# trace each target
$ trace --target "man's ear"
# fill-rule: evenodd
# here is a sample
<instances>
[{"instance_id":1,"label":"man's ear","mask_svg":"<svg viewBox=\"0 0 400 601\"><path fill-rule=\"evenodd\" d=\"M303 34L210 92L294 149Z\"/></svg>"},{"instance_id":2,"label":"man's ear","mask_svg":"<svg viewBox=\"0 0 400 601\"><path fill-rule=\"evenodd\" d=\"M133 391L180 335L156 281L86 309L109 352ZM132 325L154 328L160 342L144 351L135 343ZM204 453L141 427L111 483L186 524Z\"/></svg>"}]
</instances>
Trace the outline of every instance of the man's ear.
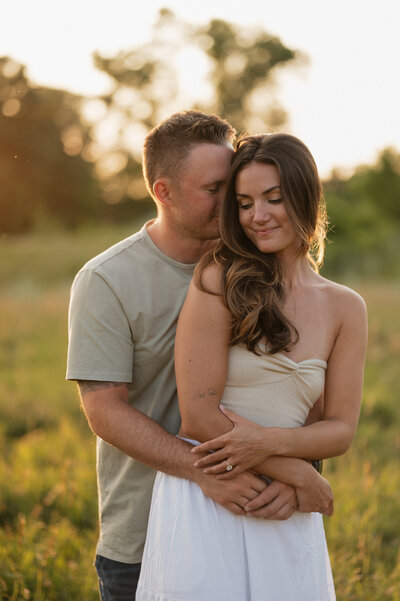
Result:
<instances>
[{"instance_id":1,"label":"man's ear","mask_svg":"<svg viewBox=\"0 0 400 601\"><path fill-rule=\"evenodd\" d=\"M158 178L153 185L153 193L155 197L162 205L167 206L171 206L170 187L170 181L166 178Z\"/></svg>"}]
</instances>

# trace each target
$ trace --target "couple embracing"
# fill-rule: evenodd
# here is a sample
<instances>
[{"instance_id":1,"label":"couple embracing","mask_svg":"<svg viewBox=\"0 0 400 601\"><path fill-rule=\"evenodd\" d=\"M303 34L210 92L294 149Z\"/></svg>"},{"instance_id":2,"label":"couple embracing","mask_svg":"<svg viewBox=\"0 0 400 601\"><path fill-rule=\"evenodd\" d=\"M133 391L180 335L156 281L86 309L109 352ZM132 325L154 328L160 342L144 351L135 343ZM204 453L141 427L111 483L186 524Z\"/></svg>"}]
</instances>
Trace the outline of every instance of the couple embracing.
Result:
<instances>
[{"instance_id":1,"label":"couple embracing","mask_svg":"<svg viewBox=\"0 0 400 601\"><path fill-rule=\"evenodd\" d=\"M328 481L317 471L319 460L344 453L352 442L359 415L366 341L366 309L356 292L320 277L317 267L322 263L326 220L320 181L312 154L300 140L288 134L265 134L243 137L233 147L235 131L223 118L189 110L167 118L147 135L142 158L147 187L157 206L157 217L137 232L88 262L77 275L72 288L69 321L68 379L77 380L85 413L97 440L100 533L96 559L102 601L156 601L331 601L335 596L322 519L333 512L333 496Z\"/></svg>"}]
</instances>

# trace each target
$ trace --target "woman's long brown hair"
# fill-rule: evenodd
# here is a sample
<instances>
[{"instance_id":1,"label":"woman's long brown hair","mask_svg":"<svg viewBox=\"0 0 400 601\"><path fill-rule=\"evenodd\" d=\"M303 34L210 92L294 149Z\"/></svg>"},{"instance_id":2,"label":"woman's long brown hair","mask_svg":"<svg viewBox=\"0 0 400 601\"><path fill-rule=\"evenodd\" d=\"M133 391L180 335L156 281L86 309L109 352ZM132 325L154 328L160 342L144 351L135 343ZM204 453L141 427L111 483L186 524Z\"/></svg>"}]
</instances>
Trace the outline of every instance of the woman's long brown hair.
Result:
<instances>
[{"instance_id":1,"label":"woman's long brown hair","mask_svg":"<svg viewBox=\"0 0 400 601\"><path fill-rule=\"evenodd\" d=\"M220 266L222 274L222 296L225 304L232 314L232 333L231 344L245 344L249 350L258 354L260 350L259 342L266 339L269 354L288 349L298 340L298 333L295 327L283 312L285 293L280 262L274 253L262 253L244 233L239 221L239 209L236 197L236 178L239 171L252 162L276 165L279 170L282 199L299 239L299 256L307 256L312 267L317 271L323 260L326 228L326 213L322 195L322 189L315 162L308 148L296 137L286 134L267 134L246 137L239 140L233 158L231 170L221 214L220 230L221 238L214 249L205 255L199 263L195 272L195 283L203 291L202 274L206 266L212 262Z\"/></svg>"}]
</instances>

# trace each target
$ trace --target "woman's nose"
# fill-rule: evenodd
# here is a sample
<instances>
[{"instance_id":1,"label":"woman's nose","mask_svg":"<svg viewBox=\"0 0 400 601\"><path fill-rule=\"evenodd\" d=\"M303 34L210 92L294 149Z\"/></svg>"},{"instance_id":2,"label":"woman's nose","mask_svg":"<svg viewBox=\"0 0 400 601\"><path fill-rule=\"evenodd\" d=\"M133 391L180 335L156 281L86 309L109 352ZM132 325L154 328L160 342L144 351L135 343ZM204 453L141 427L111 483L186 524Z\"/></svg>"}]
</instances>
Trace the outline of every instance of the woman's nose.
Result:
<instances>
[{"instance_id":1,"label":"woman's nose","mask_svg":"<svg viewBox=\"0 0 400 601\"><path fill-rule=\"evenodd\" d=\"M264 222L268 220L269 218L269 213L268 208L266 203L262 201L263 202L256 202L255 205L254 220L258 222Z\"/></svg>"}]
</instances>

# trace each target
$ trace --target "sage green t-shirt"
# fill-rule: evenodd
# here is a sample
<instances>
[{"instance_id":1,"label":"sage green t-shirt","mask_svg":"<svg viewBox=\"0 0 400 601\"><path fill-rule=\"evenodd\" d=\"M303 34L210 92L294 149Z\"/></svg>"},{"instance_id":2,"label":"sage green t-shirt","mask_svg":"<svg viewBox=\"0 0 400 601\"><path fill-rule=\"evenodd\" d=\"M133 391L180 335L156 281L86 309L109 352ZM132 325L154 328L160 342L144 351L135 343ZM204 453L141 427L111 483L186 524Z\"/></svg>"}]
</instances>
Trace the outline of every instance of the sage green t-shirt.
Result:
<instances>
[{"instance_id":1,"label":"sage green t-shirt","mask_svg":"<svg viewBox=\"0 0 400 601\"><path fill-rule=\"evenodd\" d=\"M129 403L162 425L167 431L176 434L180 424L176 390L173 354L176 324L195 266L182 264L167 257L153 243L146 230L147 223L140 231L112 247L87 263L77 275L72 286L69 316L69 339L67 379L124 382L129 383ZM131 458L98 438L97 443L97 459L100 531L97 553L108 558L127 563L139 563L141 559L146 531L155 471Z\"/></svg>"}]
</instances>

